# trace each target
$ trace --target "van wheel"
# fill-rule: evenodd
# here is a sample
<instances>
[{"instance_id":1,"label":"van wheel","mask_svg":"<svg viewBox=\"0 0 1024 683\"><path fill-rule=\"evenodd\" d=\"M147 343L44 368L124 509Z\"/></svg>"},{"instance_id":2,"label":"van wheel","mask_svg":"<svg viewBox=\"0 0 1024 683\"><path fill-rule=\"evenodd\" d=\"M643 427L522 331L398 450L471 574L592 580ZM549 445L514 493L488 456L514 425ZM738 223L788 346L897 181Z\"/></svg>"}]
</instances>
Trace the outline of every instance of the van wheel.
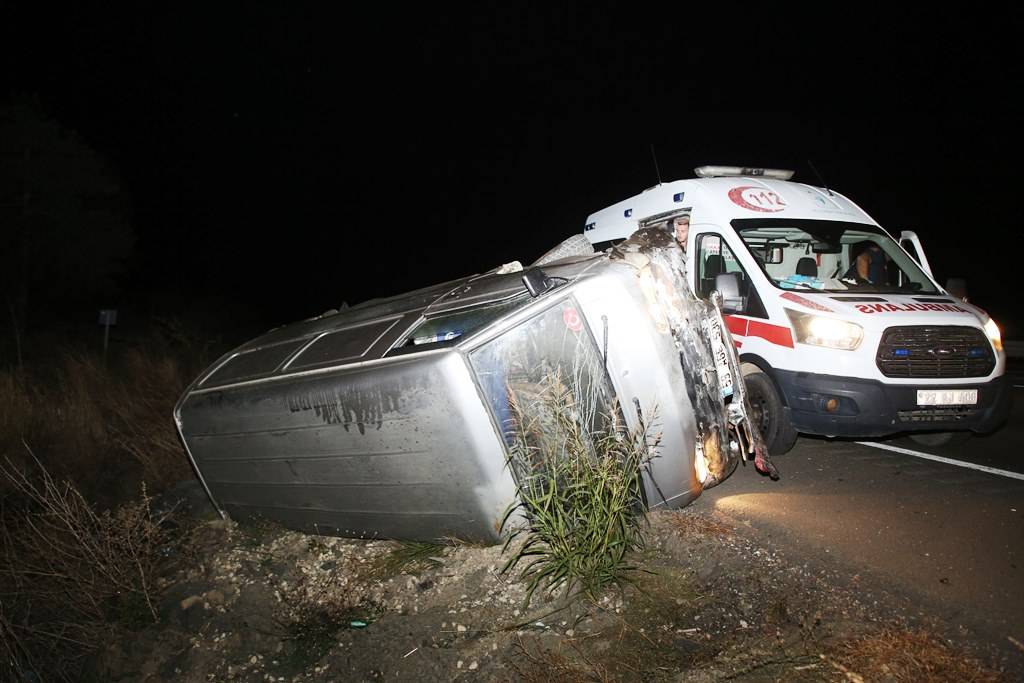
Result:
<instances>
[{"instance_id":1,"label":"van wheel","mask_svg":"<svg viewBox=\"0 0 1024 683\"><path fill-rule=\"evenodd\" d=\"M770 377L759 369L744 376L745 384L753 413L752 419L757 424L766 443L770 455L781 455L792 449L797 437L797 433L788 417L788 413Z\"/></svg>"},{"instance_id":2,"label":"van wheel","mask_svg":"<svg viewBox=\"0 0 1024 683\"><path fill-rule=\"evenodd\" d=\"M972 432L966 431L959 432L930 432L912 433L908 435L911 440L920 445L928 447L937 447L947 445L965 443L970 437Z\"/></svg>"}]
</instances>

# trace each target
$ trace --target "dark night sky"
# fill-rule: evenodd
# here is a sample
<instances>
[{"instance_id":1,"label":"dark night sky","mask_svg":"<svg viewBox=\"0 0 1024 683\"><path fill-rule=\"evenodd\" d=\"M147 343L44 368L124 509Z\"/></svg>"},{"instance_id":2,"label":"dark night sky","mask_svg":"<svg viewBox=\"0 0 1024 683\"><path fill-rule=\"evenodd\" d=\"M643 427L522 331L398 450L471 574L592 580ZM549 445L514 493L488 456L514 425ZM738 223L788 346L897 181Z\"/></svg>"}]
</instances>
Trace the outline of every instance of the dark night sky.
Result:
<instances>
[{"instance_id":1,"label":"dark night sky","mask_svg":"<svg viewBox=\"0 0 1024 683\"><path fill-rule=\"evenodd\" d=\"M655 184L649 145L654 143L664 179L689 178L695 165L718 163L795 168L798 180L818 184L806 161L891 231L913 228L921 234L939 277L967 276L973 299L1022 336L1010 242L1019 228L1020 108L1012 104L1023 81L1016 47L1020 9L977 20L887 9L884 16L802 15L798 23L769 9L728 9L719 16L619 13L594 4L585 9L511 7L466 16L440 5L418 13L390 4L377 13L280 7L124 9L46 11L33 3L0 5L3 82L0 93L37 93L47 110L115 163L132 198L139 246L126 282L136 298L151 296L169 306L200 307L217 298L239 317L276 325L331 308L488 269L516 258L526 263L583 225L586 214Z\"/></svg>"}]
</instances>

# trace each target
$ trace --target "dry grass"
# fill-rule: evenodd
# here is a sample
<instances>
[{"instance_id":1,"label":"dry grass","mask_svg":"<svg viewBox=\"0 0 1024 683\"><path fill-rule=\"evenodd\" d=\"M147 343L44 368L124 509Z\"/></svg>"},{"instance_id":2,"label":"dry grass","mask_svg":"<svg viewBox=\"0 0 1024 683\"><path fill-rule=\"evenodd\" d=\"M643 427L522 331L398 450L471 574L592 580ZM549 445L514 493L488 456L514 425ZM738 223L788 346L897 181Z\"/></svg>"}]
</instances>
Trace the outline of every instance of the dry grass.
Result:
<instances>
[{"instance_id":1,"label":"dry grass","mask_svg":"<svg viewBox=\"0 0 1024 683\"><path fill-rule=\"evenodd\" d=\"M405 541L395 543L391 550L377 558L373 564L371 575L380 578L384 578L401 574L419 574L425 571L442 566L446 548L438 543Z\"/></svg>"},{"instance_id":2,"label":"dry grass","mask_svg":"<svg viewBox=\"0 0 1024 683\"><path fill-rule=\"evenodd\" d=\"M126 355L124 367L124 378L116 388L108 409L112 417L110 431L113 443L121 450L133 457L142 468L143 480L162 489L191 475L190 467L181 447L171 415L175 402L186 386L186 377L177 362L169 357L152 358L137 352L131 352Z\"/></svg>"},{"instance_id":3,"label":"dry grass","mask_svg":"<svg viewBox=\"0 0 1024 683\"><path fill-rule=\"evenodd\" d=\"M348 588L340 573L329 573L318 575L303 574L281 591L281 602L275 615L285 646L278 657L284 671L290 675L301 673L319 660L336 645L338 631L349 628L365 628L384 611L383 606L373 603Z\"/></svg>"},{"instance_id":4,"label":"dry grass","mask_svg":"<svg viewBox=\"0 0 1024 683\"><path fill-rule=\"evenodd\" d=\"M586 658L579 648L572 647L572 656L568 657L562 653L544 649L538 645L530 646L519 637L515 645L516 656L510 659L510 665L517 675L526 683L607 683L615 679L607 668Z\"/></svg>"},{"instance_id":5,"label":"dry grass","mask_svg":"<svg viewBox=\"0 0 1024 683\"><path fill-rule=\"evenodd\" d=\"M0 680L22 683L39 680L34 672L40 668L35 664L33 655L21 636L17 627L8 619L4 602L0 599Z\"/></svg>"},{"instance_id":6,"label":"dry grass","mask_svg":"<svg viewBox=\"0 0 1024 683\"><path fill-rule=\"evenodd\" d=\"M124 489L117 484L125 481L136 484L128 487L129 494L141 479L157 492L193 474L180 445L172 417L173 405L193 374L171 356L128 350L107 367L98 357L67 351L55 366L34 373L0 372L0 454L12 460L16 467L31 467L21 443L28 443L56 477L72 479L84 494L112 503Z\"/></svg>"},{"instance_id":7,"label":"dry grass","mask_svg":"<svg viewBox=\"0 0 1024 683\"><path fill-rule=\"evenodd\" d=\"M721 538L727 538L735 535L733 529L710 516L690 510L685 509L667 513L667 519L676 532L683 538L697 536L705 537L709 536Z\"/></svg>"},{"instance_id":8,"label":"dry grass","mask_svg":"<svg viewBox=\"0 0 1024 683\"><path fill-rule=\"evenodd\" d=\"M154 585L156 575L188 531L153 513L149 491L159 491L193 475L179 443L172 416L173 405L190 379L208 362L209 343L201 344L174 321L156 321L163 327L153 330L132 349L126 342L105 361L94 353L42 344L35 355L46 362L0 372L0 681L77 680L82 658L113 638L127 638L133 630L157 620Z\"/></svg>"},{"instance_id":9,"label":"dry grass","mask_svg":"<svg viewBox=\"0 0 1024 683\"><path fill-rule=\"evenodd\" d=\"M31 423L35 405L38 400L19 374L14 372L2 372L0 376L0 437L18 436L24 428Z\"/></svg>"},{"instance_id":10,"label":"dry grass","mask_svg":"<svg viewBox=\"0 0 1024 683\"><path fill-rule=\"evenodd\" d=\"M46 678L73 678L78 660L112 638L123 637L143 624L157 622L155 583L157 571L172 542L164 525L167 516L154 516L150 508L151 499L143 488L141 497L112 511L98 512L70 482L57 482L39 462L31 475L7 462L0 466L0 476L16 493L23 506L2 509L2 554L0 562L1 649L9 654L12 667Z\"/></svg>"},{"instance_id":11,"label":"dry grass","mask_svg":"<svg viewBox=\"0 0 1024 683\"><path fill-rule=\"evenodd\" d=\"M832 658L832 665L849 681L890 681L894 683L1000 683L1006 681L1002 674L987 667L977 660L949 646L931 634L918 631L888 630L881 633L862 637L842 647Z\"/></svg>"}]
</instances>

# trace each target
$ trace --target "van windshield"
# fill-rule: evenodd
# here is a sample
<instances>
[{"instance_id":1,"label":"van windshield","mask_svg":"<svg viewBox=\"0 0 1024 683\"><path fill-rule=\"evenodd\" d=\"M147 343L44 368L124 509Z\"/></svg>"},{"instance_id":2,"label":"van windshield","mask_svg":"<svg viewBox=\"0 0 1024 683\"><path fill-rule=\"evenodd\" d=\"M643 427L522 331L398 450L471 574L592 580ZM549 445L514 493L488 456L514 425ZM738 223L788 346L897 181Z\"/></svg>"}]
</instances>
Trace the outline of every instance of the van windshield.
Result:
<instances>
[{"instance_id":1,"label":"van windshield","mask_svg":"<svg viewBox=\"0 0 1024 683\"><path fill-rule=\"evenodd\" d=\"M914 260L877 226L837 221L782 219L735 219L731 225L772 283L779 289L834 292L909 293L935 294L940 292Z\"/></svg>"}]
</instances>

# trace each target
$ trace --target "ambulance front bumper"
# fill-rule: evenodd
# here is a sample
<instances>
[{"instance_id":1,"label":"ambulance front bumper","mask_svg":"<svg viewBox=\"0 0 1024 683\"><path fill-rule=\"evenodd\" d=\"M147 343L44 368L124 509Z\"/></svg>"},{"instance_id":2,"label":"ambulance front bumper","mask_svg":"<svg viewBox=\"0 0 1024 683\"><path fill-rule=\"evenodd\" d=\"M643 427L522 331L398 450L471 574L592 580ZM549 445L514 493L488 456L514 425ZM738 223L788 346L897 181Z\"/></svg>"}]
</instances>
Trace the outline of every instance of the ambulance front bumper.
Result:
<instances>
[{"instance_id":1,"label":"ambulance front bumper","mask_svg":"<svg viewBox=\"0 0 1024 683\"><path fill-rule=\"evenodd\" d=\"M789 407L793 424L798 432L828 436L861 437L879 437L901 432L968 430L981 433L993 432L1006 420L1011 404L1010 384L1005 376L980 384L943 386L939 385L892 385L872 380L779 370L775 369L774 376ZM977 404L968 406L918 406L917 389L978 389Z\"/></svg>"}]
</instances>

